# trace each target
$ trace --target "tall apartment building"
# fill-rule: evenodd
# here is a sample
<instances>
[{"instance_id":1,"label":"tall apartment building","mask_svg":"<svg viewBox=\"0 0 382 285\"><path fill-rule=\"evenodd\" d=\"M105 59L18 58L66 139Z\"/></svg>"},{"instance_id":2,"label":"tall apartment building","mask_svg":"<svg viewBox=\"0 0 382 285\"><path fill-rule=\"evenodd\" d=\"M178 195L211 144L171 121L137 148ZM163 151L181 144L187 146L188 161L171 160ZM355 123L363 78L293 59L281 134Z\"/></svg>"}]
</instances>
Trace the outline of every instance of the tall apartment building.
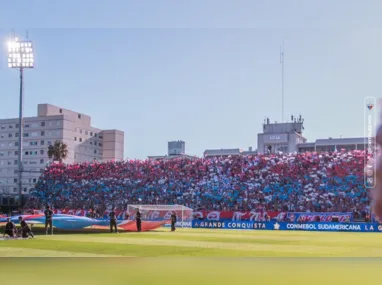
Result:
<instances>
[{"instance_id":1,"label":"tall apartment building","mask_svg":"<svg viewBox=\"0 0 382 285\"><path fill-rule=\"evenodd\" d=\"M34 186L49 160L47 152L49 146L58 140L68 144L68 156L64 163L119 160L122 160L124 156L124 132L117 130L102 130L91 126L91 117L86 115L47 104L39 104L37 117L32 117L24 118L23 149L23 159L22 159L24 171L22 177L23 193L28 194L30 189ZM18 118L0 119L0 195L5 194L18 194L18 177L17 173L18 165Z\"/></svg>"}]
</instances>

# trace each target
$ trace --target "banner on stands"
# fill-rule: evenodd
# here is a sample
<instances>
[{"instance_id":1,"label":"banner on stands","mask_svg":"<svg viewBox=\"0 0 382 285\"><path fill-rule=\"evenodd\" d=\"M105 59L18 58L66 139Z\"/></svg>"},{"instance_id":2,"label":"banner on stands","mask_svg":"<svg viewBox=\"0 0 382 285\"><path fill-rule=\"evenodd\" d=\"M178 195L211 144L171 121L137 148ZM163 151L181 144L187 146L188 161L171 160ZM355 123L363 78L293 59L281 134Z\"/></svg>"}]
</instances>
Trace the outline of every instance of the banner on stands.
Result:
<instances>
[{"instance_id":1,"label":"banner on stands","mask_svg":"<svg viewBox=\"0 0 382 285\"><path fill-rule=\"evenodd\" d=\"M265 222L268 220L282 222L318 222L316 221L325 222L332 222L334 217L338 217L338 222L352 222L353 218L352 213L342 213L332 212L316 213L294 212L257 211L254 210L250 211L193 211L193 218L205 221L242 221ZM142 214L142 218L148 220L169 220L171 215L171 211L147 211ZM66 214L80 216L89 216L90 211L82 210L74 210L66 209L58 210L54 209L55 214ZM116 214L119 219L123 220L127 219L126 211L116 210ZM101 214L101 218L109 219L108 218L109 211L106 211ZM130 219L134 219L134 213L130 213ZM43 212L41 211L32 210L35 214ZM177 212L179 218L182 214L181 212ZM187 217L187 220L191 220L191 217ZM378 222L375 218L373 221Z\"/></svg>"},{"instance_id":2,"label":"banner on stands","mask_svg":"<svg viewBox=\"0 0 382 285\"><path fill-rule=\"evenodd\" d=\"M351 222L352 220L352 213L340 213L336 212L314 213L307 213L289 212L287 215L287 220L291 222L318 222L316 221L325 222L331 222L333 221L333 217L337 217L339 222Z\"/></svg>"},{"instance_id":3,"label":"banner on stands","mask_svg":"<svg viewBox=\"0 0 382 285\"><path fill-rule=\"evenodd\" d=\"M194 211L193 213L194 219L201 219L209 221L219 221L223 220L230 221L266 221L267 218L277 220L282 220L286 217L287 213L285 212L261 211L244 211L246 212L238 211Z\"/></svg>"}]
</instances>

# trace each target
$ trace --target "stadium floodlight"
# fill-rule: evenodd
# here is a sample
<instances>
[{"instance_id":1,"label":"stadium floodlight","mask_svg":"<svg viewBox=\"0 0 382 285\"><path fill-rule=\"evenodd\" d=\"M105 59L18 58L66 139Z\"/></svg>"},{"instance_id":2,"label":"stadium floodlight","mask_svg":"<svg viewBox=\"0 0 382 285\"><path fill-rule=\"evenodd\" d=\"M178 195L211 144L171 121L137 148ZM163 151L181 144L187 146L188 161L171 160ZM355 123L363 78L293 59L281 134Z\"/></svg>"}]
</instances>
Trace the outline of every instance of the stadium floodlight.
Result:
<instances>
[{"instance_id":1,"label":"stadium floodlight","mask_svg":"<svg viewBox=\"0 0 382 285\"><path fill-rule=\"evenodd\" d=\"M31 41L21 41L16 37L15 37L8 42L8 66L11 68L34 68L33 46Z\"/></svg>"},{"instance_id":2,"label":"stadium floodlight","mask_svg":"<svg viewBox=\"0 0 382 285\"><path fill-rule=\"evenodd\" d=\"M20 73L20 88L19 111L19 117L18 154L18 170L19 200L20 206L22 203L22 178L23 166L22 162L23 144L23 98L24 94L23 81L23 73L24 69L34 68L34 63L33 46L32 42L28 40L22 41L17 37L13 37L7 44L8 48L8 68L15 68L19 69Z\"/></svg>"}]
</instances>

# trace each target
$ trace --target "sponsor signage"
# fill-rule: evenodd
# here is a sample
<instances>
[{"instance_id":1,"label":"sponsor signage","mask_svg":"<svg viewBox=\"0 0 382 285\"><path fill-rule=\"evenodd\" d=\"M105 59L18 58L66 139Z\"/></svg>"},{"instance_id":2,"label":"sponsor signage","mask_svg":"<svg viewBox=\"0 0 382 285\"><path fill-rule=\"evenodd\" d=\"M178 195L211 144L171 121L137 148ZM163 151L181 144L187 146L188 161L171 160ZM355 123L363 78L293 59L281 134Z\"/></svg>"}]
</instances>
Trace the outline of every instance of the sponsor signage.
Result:
<instances>
[{"instance_id":1,"label":"sponsor signage","mask_svg":"<svg viewBox=\"0 0 382 285\"><path fill-rule=\"evenodd\" d=\"M288 134L264 134L263 136L263 140L264 144L270 144L287 143L288 141Z\"/></svg>"},{"instance_id":2,"label":"sponsor signage","mask_svg":"<svg viewBox=\"0 0 382 285\"><path fill-rule=\"evenodd\" d=\"M192 222L190 221L186 222L178 222L174 225L177 227L184 228L191 228L192 226ZM163 226L167 227L171 227L171 225L172 224L168 223Z\"/></svg>"},{"instance_id":3,"label":"sponsor signage","mask_svg":"<svg viewBox=\"0 0 382 285\"><path fill-rule=\"evenodd\" d=\"M310 231L332 231L355 232L382 232L382 225L375 223L341 223L325 222L303 223L272 222L256 222L218 221L205 221L195 220L191 223L193 228L227 229L261 230L287 230Z\"/></svg>"}]
</instances>

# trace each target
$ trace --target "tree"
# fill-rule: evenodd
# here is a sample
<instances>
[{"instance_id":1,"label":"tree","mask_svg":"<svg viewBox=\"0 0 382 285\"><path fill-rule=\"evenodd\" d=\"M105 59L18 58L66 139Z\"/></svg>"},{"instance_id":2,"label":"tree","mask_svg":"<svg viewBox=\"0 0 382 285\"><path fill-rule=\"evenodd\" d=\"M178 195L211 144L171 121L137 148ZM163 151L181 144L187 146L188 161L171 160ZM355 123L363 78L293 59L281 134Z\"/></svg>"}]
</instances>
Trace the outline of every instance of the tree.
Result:
<instances>
[{"instance_id":1,"label":"tree","mask_svg":"<svg viewBox=\"0 0 382 285\"><path fill-rule=\"evenodd\" d=\"M53 157L53 161L57 161L62 162L68 155L68 145L60 141L55 141L55 143L54 144L49 146L48 149L48 156L51 160Z\"/></svg>"}]
</instances>

